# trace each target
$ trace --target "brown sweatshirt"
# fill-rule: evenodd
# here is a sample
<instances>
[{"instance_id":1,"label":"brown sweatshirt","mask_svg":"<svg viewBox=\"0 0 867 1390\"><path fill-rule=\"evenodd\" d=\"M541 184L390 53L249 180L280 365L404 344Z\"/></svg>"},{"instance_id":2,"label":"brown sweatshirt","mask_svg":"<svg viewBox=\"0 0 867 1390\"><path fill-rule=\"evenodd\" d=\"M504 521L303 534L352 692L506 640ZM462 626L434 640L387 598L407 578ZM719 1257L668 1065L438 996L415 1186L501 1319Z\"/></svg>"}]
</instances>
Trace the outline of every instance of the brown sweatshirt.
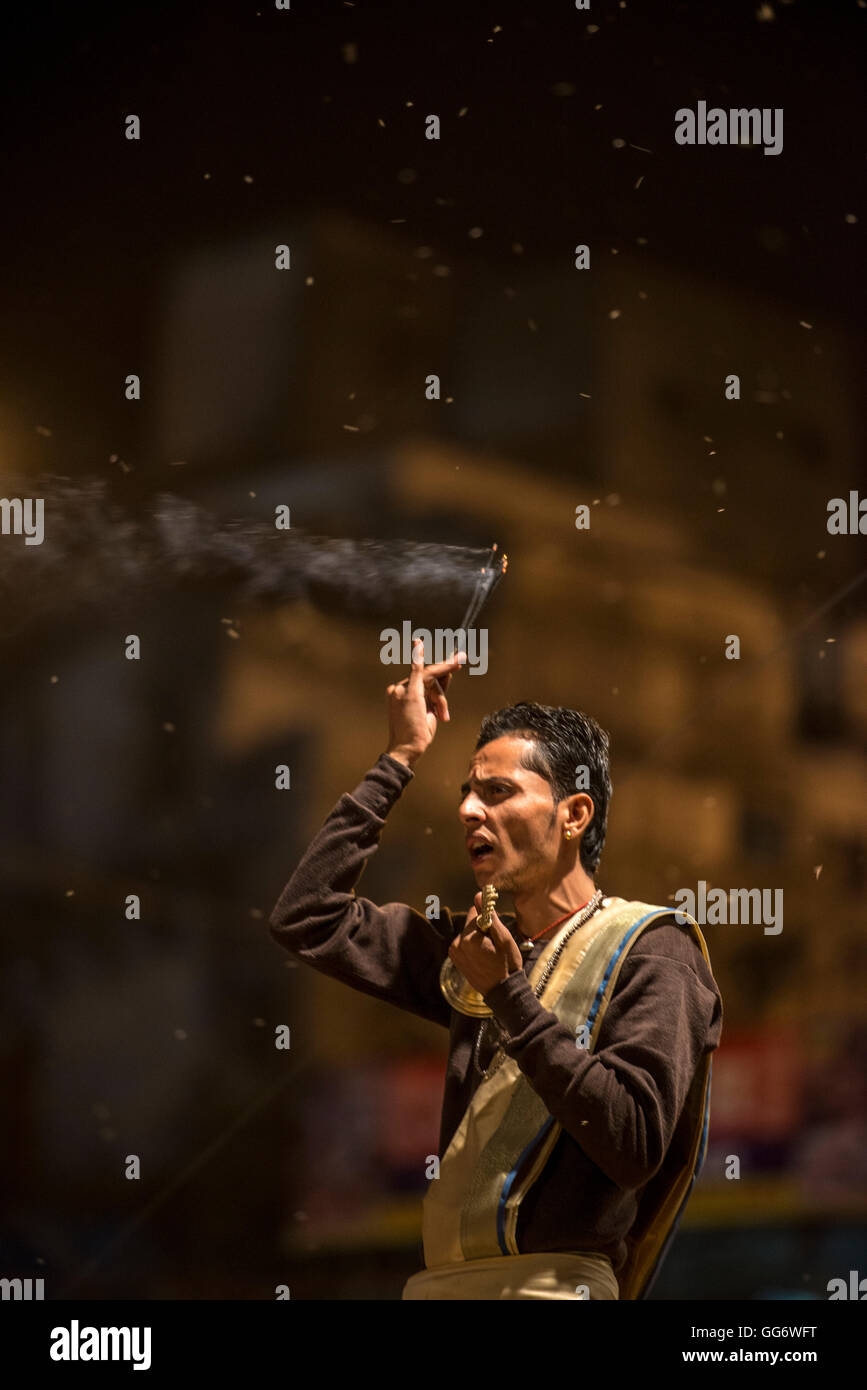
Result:
<instances>
[{"instance_id":1,"label":"brown sweatshirt","mask_svg":"<svg viewBox=\"0 0 867 1390\"><path fill-rule=\"evenodd\" d=\"M662 1163L700 1058L720 1044L722 996L689 930L668 919L647 928L625 958L593 1054L576 1047L574 1032L537 1000L526 976L545 944L537 941L518 970L484 996L505 1036L504 1046L563 1129L544 1169L521 1202L517 1230L519 1251L598 1251L610 1256L616 1273L626 1255L624 1238L635 1218L639 1193ZM472 1058L477 1031L487 1022L452 1011L440 991L439 974L450 943L462 929L466 915L443 908L436 922L401 902L377 905L354 894L367 860L376 852L386 817L415 773L384 753L358 786L340 799L306 851L271 914L271 935L296 958L348 985L449 1028L450 1037L439 1144L442 1157L481 1078ZM497 1044L487 1027L479 1061L486 1068ZM517 936L514 916L501 914L503 924Z\"/></svg>"}]
</instances>

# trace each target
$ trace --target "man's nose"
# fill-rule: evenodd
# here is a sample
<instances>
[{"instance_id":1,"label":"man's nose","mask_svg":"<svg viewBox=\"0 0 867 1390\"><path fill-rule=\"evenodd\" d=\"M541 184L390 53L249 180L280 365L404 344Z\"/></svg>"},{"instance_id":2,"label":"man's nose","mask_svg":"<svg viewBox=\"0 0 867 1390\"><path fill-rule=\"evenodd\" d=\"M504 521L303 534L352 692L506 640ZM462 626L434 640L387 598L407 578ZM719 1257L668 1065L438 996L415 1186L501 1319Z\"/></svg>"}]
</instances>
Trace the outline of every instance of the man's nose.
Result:
<instances>
[{"instance_id":1,"label":"man's nose","mask_svg":"<svg viewBox=\"0 0 867 1390\"><path fill-rule=\"evenodd\" d=\"M484 809L482 804L478 797L471 793L462 801L459 807L459 817L466 826L473 822L483 819L484 815Z\"/></svg>"}]
</instances>

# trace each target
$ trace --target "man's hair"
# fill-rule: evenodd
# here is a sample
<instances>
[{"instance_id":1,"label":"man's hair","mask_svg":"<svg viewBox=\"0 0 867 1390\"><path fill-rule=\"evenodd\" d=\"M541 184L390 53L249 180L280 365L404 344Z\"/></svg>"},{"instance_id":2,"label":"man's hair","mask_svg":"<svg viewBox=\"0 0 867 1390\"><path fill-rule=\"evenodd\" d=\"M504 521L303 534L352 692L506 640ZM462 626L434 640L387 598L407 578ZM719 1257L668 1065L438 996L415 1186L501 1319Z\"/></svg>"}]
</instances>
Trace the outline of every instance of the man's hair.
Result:
<instances>
[{"instance_id":1,"label":"man's hair","mask_svg":"<svg viewBox=\"0 0 867 1390\"><path fill-rule=\"evenodd\" d=\"M580 840L580 860L585 871L592 875L598 866L605 840L609 799L612 791L609 767L609 736L590 716L568 708L547 706L532 702L521 702L494 712L483 719L475 750L496 739L505 736L519 736L535 742L522 753L520 765L546 779L551 785L554 804L585 789L594 804L594 814ZM586 766L588 785L584 788L576 786L577 772Z\"/></svg>"}]
</instances>

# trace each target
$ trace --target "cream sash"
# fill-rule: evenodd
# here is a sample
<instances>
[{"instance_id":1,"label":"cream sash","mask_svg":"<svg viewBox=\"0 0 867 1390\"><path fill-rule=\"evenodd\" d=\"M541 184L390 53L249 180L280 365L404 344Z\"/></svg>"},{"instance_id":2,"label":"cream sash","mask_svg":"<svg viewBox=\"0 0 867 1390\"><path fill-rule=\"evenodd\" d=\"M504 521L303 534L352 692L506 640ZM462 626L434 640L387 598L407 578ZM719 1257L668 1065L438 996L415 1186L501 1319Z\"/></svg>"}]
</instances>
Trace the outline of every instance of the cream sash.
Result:
<instances>
[{"instance_id":1,"label":"cream sash","mask_svg":"<svg viewBox=\"0 0 867 1390\"><path fill-rule=\"evenodd\" d=\"M562 1131L514 1060L507 1057L480 1083L442 1159L439 1178L432 1180L422 1208L425 1263L428 1271L452 1268L462 1263L520 1255L516 1235L520 1202L542 1171ZM586 1026L589 1052L595 1048L604 1016L626 954L650 924L673 914L673 909L611 897L566 943L541 994L540 1002L576 1031ZM696 1075L679 1126L688 1125L689 1134L676 1134L671 1146L679 1160L669 1173L665 1164L642 1194L653 1186L652 1212L640 1204L642 1240L630 1246L627 1267L619 1273L622 1299L641 1297L673 1229L704 1156L710 1083L710 1055ZM528 977L535 986L578 913L560 929L535 963ZM708 951L696 922L687 922L709 964Z\"/></svg>"},{"instance_id":2,"label":"cream sash","mask_svg":"<svg viewBox=\"0 0 867 1390\"><path fill-rule=\"evenodd\" d=\"M462 1262L454 1266L422 1271L409 1279L402 1293L402 1300L500 1300L617 1301L618 1284L609 1259L603 1254L570 1252L541 1252L535 1253Z\"/></svg>"}]
</instances>

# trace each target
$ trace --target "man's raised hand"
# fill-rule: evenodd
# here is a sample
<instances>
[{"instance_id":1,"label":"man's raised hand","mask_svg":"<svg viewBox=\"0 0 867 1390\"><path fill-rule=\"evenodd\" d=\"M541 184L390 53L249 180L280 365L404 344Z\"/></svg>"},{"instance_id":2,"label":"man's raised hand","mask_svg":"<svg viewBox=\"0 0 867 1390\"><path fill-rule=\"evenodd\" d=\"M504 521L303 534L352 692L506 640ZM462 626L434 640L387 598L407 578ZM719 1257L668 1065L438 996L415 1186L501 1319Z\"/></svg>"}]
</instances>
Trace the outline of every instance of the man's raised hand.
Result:
<instances>
[{"instance_id":1,"label":"man's raised hand","mask_svg":"<svg viewBox=\"0 0 867 1390\"><path fill-rule=\"evenodd\" d=\"M424 666L424 644L419 638L413 642L411 674L401 682L388 686L389 730L388 754L410 766L421 756L433 740L439 720L448 721L450 716L445 692L452 676L466 661L466 652L456 652L449 660Z\"/></svg>"}]
</instances>

